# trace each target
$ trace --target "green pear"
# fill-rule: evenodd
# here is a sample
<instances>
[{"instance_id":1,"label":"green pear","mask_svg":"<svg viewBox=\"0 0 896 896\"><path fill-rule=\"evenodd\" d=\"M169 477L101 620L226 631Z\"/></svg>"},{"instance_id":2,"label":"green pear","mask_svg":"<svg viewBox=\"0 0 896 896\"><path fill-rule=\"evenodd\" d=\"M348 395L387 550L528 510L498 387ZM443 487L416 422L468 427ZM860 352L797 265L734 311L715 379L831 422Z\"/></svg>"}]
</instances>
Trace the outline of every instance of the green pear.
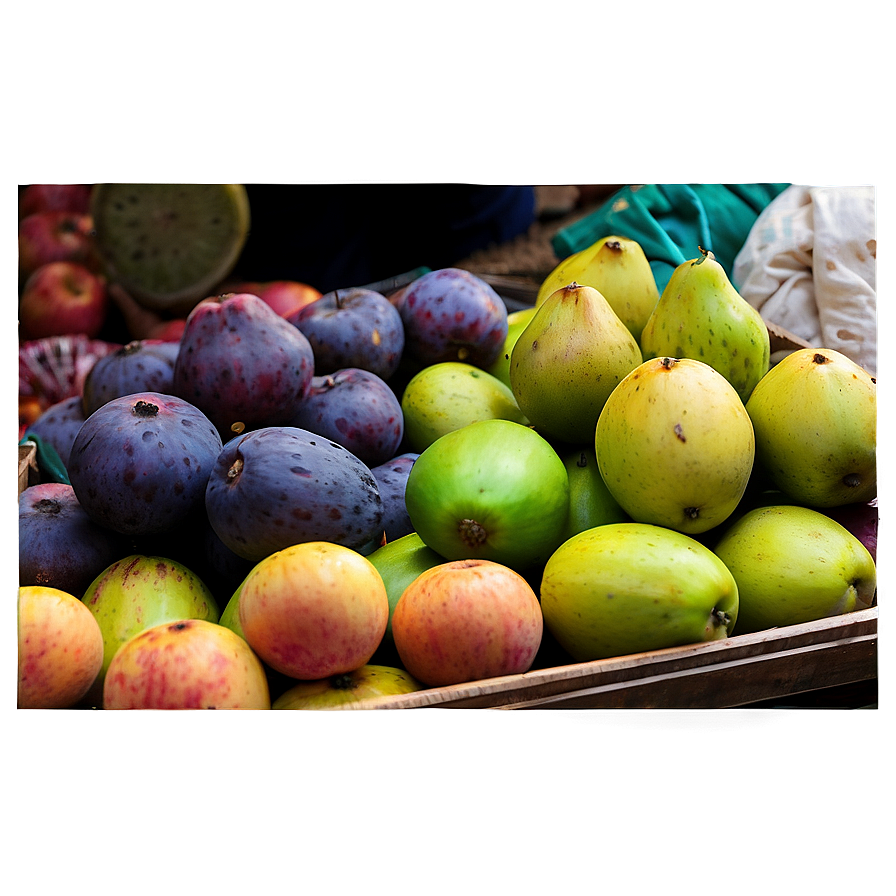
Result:
<instances>
[{"instance_id":1,"label":"green pear","mask_svg":"<svg viewBox=\"0 0 896 896\"><path fill-rule=\"evenodd\" d=\"M738 619L738 589L733 575L715 554L692 538L664 527L632 522L624 522L595 527L570 538L551 555L545 566L539 594L546 628L575 661L583 662L729 637Z\"/></svg>"},{"instance_id":2,"label":"green pear","mask_svg":"<svg viewBox=\"0 0 896 896\"><path fill-rule=\"evenodd\" d=\"M512 312L508 316L508 331L503 350L497 360L490 366L486 370L510 388L510 379L509 372L511 351L517 340L535 313L536 308L532 306Z\"/></svg>"},{"instance_id":3,"label":"green pear","mask_svg":"<svg viewBox=\"0 0 896 896\"><path fill-rule=\"evenodd\" d=\"M408 383L402 395L401 406L404 417L405 437L412 451L420 453L441 436L474 422L490 419L504 419L523 424L529 422L518 406L515 397L508 386L483 369L461 362L441 362L424 367Z\"/></svg>"},{"instance_id":4,"label":"green pear","mask_svg":"<svg viewBox=\"0 0 896 896\"><path fill-rule=\"evenodd\" d=\"M756 384L769 369L770 349L768 329L759 312L741 297L712 253L701 249L701 257L684 262L674 270L639 338L644 360L664 356L695 359L709 364L732 384L743 402L747 401Z\"/></svg>"},{"instance_id":5,"label":"green pear","mask_svg":"<svg viewBox=\"0 0 896 896\"><path fill-rule=\"evenodd\" d=\"M642 357L637 342L601 293L594 288L573 283L557 290L543 302L515 344L511 354L510 369L511 388L519 407L539 433L548 438L576 445L590 444L593 439L596 421L607 398L625 376L641 363Z\"/></svg>"},{"instance_id":6,"label":"green pear","mask_svg":"<svg viewBox=\"0 0 896 896\"><path fill-rule=\"evenodd\" d=\"M608 490L633 520L667 527L690 535L705 532L725 521L736 509L750 480L755 454L753 427L743 403L730 383L709 365L690 359L661 358L645 361L618 385L602 409L595 431L595 447L599 468Z\"/></svg>"},{"instance_id":7,"label":"green pear","mask_svg":"<svg viewBox=\"0 0 896 896\"><path fill-rule=\"evenodd\" d=\"M737 583L740 600L738 632L742 633L807 622L870 607L876 590L876 570L873 558L861 541L838 522L811 508L786 504L753 509L732 524L713 549L715 553L731 572Z\"/></svg>"},{"instance_id":8,"label":"green pear","mask_svg":"<svg viewBox=\"0 0 896 896\"><path fill-rule=\"evenodd\" d=\"M565 537L568 538L584 530L608 523L630 521L629 517L622 509L607 488L599 471L596 455L592 447L586 447L565 452L561 456L567 470L570 495Z\"/></svg>"},{"instance_id":9,"label":"green pear","mask_svg":"<svg viewBox=\"0 0 896 896\"><path fill-rule=\"evenodd\" d=\"M821 508L868 502L877 495L876 466L876 379L845 355L829 349L805 348L788 354L766 374L755 389L746 406L755 430L757 463L776 487L798 503Z\"/></svg>"}]
</instances>

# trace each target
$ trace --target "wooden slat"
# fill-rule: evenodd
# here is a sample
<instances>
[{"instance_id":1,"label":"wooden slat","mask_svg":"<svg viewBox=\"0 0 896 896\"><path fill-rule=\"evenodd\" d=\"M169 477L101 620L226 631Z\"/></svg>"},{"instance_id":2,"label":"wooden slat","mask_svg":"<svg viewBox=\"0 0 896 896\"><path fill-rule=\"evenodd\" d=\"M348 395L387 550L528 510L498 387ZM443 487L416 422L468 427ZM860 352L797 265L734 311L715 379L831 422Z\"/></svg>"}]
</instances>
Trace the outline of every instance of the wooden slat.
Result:
<instances>
[{"instance_id":1,"label":"wooden slat","mask_svg":"<svg viewBox=\"0 0 896 896\"><path fill-rule=\"evenodd\" d=\"M37 450L36 446L32 441L26 444L18 446L18 494L21 495L25 488L38 482L39 472L37 461Z\"/></svg>"},{"instance_id":2,"label":"wooden slat","mask_svg":"<svg viewBox=\"0 0 896 896\"><path fill-rule=\"evenodd\" d=\"M526 673L420 691L370 702L369 709L427 708L482 708L661 707L670 708L735 706L835 685L873 679L877 673L877 606L842 616L704 643L597 661L534 670Z\"/></svg>"}]
</instances>

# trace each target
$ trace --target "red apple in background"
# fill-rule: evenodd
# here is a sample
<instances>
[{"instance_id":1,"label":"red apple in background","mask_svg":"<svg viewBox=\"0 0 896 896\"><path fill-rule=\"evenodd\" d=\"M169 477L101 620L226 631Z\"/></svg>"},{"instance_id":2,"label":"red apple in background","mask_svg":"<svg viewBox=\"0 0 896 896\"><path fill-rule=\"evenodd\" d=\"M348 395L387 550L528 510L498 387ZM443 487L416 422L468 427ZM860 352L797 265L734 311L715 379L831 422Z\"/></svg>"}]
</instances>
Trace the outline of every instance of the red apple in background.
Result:
<instances>
[{"instance_id":1,"label":"red apple in background","mask_svg":"<svg viewBox=\"0 0 896 896\"><path fill-rule=\"evenodd\" d=\"M105 280L82 265L74 262L60 261L40 266L25 282L19 304L20 338L29 340L71 334L84 334L93 339L98 335L106 319L108 304L108 298Z\"/></svg>"},{"instance_id":2,"label":"red apple in background","mask_svg":"<svg viewBox=\"0 0 896 896\"><path fill-rule=\"evenodd\" d=\"M103 694L103 709L271 709L270 694L264 666L245 641L229 629L207 620L188 619L164 623L146 629L123 644L109 666Z\"/></svg>"},{"instance_id":3,"label":"red apple in background","mask_svg":"<svg viewBox=\"0 0 896 896\"><path fill-rule=\"evenodd\" d=\"M88 214L92 185L88 184L28 184L19 192L19 220L35 212L56 211L63 211L78 214Z\"/></svg>"},{"instance_id":4,"label":"red apple in background","mask_svg":"<svg viewBox=\"0 0 896 896\"><path fill-rule=\"evenodd\" d=\"M230 291L238 293L249 293L257 295L261 298L282 317L286 317L321 297L321 292L312 286L298 281L281 280L262 282L246 282L238 284Z\"/></svg>"},{"instance_id":5,"label":"red apple in background","mask_svg":"<svg viewBox=\"0 0 896 896\"><path fill-rule=\"evenodd\" d=\"M20 222L18 231L19 271L20 280L24 280L39 267L50 262L66 260L90 265L92 252L91 234L93 226L91 217L64 211L49 211L29 215Z\"/></svg>"},{"instance_id":6,"label":"red apple in background","mask_svg":"<svg viewBox=\"0 0 896 896\"><path fill-rule=\"evenodd\" d=\"M330 542L306 542L291 546L270 555L257 564L239 587L238 620L245 639L259 657L273 669L297 680L317 680L351 672L368 663L384 636L389 616L388 596L382 578L371 562L354 550Z\"/></svg>"},{"instance_id":7,"label":"red apple in background","mask_svg":"<svg viewBox=\"0 0 896 896\"><path fill-rule=\"evenodd\" d=\"M180 342L181 338L183 334L186 322L186 318L175 318L170 320L164 321L154 326L150 329L146 338L160 340L166 342Z\"/></svg>"},{"instance_id":8,"label":"red apple in background","mask_svg":"<svg viewBox=\"0 0 896 896\"><path fill-rule=\"evenodd\" d=\"M393 639L403 666L415 679L429 686L443 686L493 677L526 672L532 665L542 640L543 618L538 599L529 583L520 575L506 566L487 560L472 559L451 561L427 569L409 584L397 602L391 621Z\"/></svg>"}]
</instances>

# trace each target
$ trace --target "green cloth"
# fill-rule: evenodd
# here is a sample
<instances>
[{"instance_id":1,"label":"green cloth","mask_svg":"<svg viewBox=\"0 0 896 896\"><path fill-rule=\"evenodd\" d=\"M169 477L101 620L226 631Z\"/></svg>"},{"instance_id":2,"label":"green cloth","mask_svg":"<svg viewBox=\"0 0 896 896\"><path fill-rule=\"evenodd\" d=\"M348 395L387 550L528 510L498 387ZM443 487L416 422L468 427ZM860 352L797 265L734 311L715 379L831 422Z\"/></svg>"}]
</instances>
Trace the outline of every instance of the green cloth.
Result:
<instances>
[{"instance_id":1,"label":"green cloth","mask_svg":"<svg viewBox=\"0 0 896 896\"><path fill-rule=\"evenodd\" d=\"M788 184L648 184L626 186L615 193L595 211L558 232L551 242L557 257L563 259L594 244L605 236L615 235L639 242L648 259L661 293L678 264L699 256L699 247L711 251L731 279L734 262L759 214Z\"/></svg>"},{"instance_id":2,"label":"green cloth","mask_svg":"<svg viewBox=\"0 0 896 896\"><path fill-rule=\"evenodd\" d=\"M32 434L25 434L19 444L24 445L30 442L36 444L36 459L42 482L56 482L66 484L70 483L67 471L56 449L49 443Z\"/></svg>"}]
</instances>

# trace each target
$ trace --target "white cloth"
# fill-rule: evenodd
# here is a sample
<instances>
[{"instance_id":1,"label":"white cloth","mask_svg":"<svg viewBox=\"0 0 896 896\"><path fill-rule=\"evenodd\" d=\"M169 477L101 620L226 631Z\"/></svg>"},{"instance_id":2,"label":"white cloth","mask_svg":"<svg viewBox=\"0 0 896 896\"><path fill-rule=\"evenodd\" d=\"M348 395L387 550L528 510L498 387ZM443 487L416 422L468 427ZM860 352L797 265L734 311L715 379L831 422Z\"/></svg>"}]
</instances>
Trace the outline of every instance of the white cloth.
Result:
<instances>
[{"instance_id":1,"label":"white cloth","mask_svg":"<svg viewBox=\"0 0 896 896\"><path fill-rule=\"evenodd\" d=\"M873 186L791 186L785 189L760 213L734 263L732 280L742 297L760 312L763 318L792 332L814 346L839 351L876 376L877 346L875 193Z\"/></svg>"}]
</instances>

